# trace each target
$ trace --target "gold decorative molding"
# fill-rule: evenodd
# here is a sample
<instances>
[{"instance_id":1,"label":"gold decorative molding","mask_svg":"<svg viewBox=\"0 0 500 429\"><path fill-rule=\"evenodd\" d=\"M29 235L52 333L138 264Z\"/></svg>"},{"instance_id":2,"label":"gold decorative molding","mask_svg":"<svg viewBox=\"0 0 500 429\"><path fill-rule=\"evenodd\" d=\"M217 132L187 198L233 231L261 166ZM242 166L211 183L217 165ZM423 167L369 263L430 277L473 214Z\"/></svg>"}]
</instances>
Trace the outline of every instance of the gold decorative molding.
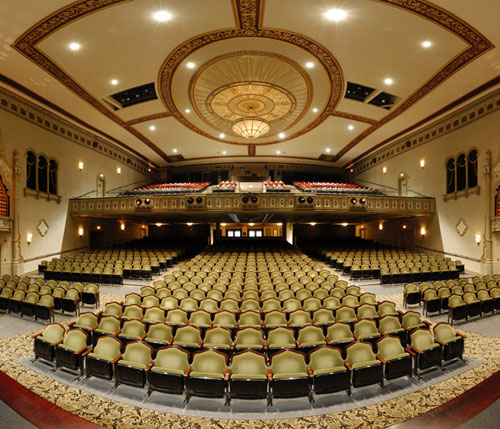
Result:
<instances>
[{"instance_id":1,"label":"gold decorative molding","mask_svg":"<svg viewBox=\"0 0 500 429\"><path fill-rule=\"evenodd\" d=\"M37 228L36 226L37 231L41 237L45 237L46 236L49 230L49 226L45 219L41 219L37 225Z\"/></svg>"},{"instance_id":2,"label":"gold decorative molding","mask_svg":"<svg viewBox=\"0 0 500 429\"><path fill-rule=\"evenodd\" d=\"M468 226L465 220L461 218L457 223L455 227L456 232L462 237L463 237L468 229Z\"/></svg>"},{"instance_id":3,"label":"gold decorative molding","mask_svg":"<svg viewBox=\"0 0 500 429\"><path fill-rule=\"evenodd\" d=\"M152 114L126 121L127 125L131 126L134 125L141 123L164 118L172 116L171 113L167 112L159 112L161 113Z\"/></svg>"}]
</instances>

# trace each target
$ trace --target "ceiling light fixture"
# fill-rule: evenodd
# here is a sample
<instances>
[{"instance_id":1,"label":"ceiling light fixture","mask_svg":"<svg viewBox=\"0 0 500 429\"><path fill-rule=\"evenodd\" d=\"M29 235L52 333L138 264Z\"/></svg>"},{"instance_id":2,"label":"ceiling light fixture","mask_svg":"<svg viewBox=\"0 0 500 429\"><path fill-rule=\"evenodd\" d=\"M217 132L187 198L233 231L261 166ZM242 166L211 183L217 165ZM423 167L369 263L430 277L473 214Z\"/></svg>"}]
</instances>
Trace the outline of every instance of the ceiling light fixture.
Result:
<instances>
[{"instance_id":1,"label":"ceiling light fixture","mask_svg":"<svg viewBox=\"0 0 500 429\"><path fill-rule=\"evenodd\" d=\"M348 130L353 130L354 128L355 127L351 124L349 125L348 126Z\"/></svg>"},{"instance_id":2,"label":"ceiling light fixture","mask_svg":"<svg viewBox=\"0 0 500 429\"><path fill-rule=\"evenodd\" d=\"M190 109L185 109L185 113L190 113L191 112Z\"/></svg>"},{"instance_id":3,"label":"ceiling light fixture","mask_svg":"<svg viewBox=\"0 0 500 429\"><path fill-rule=\"evenodd\" d=\"M326 152L329 153L330 153L330 148L326 148Z\"/></svg>"},{"instance_id":4,"label":"ceiling light fixture","mask_svg":"<svg viewBox=\"0 0 500 429\"><path fill-rule=\"evenodd\" d=\"M318 112L318 108L314 108L312 109L313 113L317 113Z\"/></svg>"},{"instance_id":5,"label":"ceiling light fixture","mask_svg":"<svg viewBox=\"0 0 500 429\"><path fill-rule=\"evenodd\" d=\"M149 130L154 131L156 130L156 126L155 125L151 125L149 128Z\"/></svg>"},{"instance_id":6,"label":"ceiling light fixture","mask_svg":"<svg viewBox=\"0 0 500 429\"><path fill-rule=\"evenodd\" d=\"M384 81L385 84L387 85L391 85L393 83L393 79L391 78L386 78Z\"/></svg>"},{"instance_id":7,"label":"ceiling light fixture","mask_svg":"<svg viewBox=\"0 0 500 429\"><path fill-rule=\"evenodd\" d=\"M278 154L281 154L281 152L282 151L278 150L277 149L276 154L280 155Z\"/></svg>"},{"instance_id":8,"label":"ceiling light fixture","mask_svg":"<svg viewBox=\"0 0 500 429\"><path fill-rule=\"evenodd\" d=\"M427 48L431 47L432 46L432 42L428 41L424 41L423 43L422 41L422 47Z\"/></svg>"},{"instance_id":9,"label":"ceiling light fixture","mask_svg":"<svg viewBox=\"0 0 500 429\"><path fill-rule=\"evenodd\" d=\"M285 133L281 132L282 133L278 133L280 134L278 135L280 139L286 138L284 137L286 136Z\"/></svg>"},{"instance_id":10,"label":"ceiling light fixture","mask_svg":"<svg viewBox=\"0 0 500 429\"><path fill-rule=\"evenodd\" d=\"M222 151L222 154L225 155L228 153L226 151Z\"/></svg>"},{"instance_id":11,"label":"ceiling light fixture","mask_svg":"<svg viewBox=\"0 0 500 429\"><path fill-rule=\"evenodd\" d=\"M224 139L225 138L225 134L224 133L220 133L219 136L219 138Z\"/></svg>"},{"instance_id":12,"label":"ceiling light fixture","mask_svg":"<svg viewBox=\"0 0 500 429\"><path fill-rule=\"evenodd\" d=\"M177 149L175 147L173 150L173 153L177 153Z\"/></svg>"},{"instance_id":13,"label":"ceiling light fixture","mask_svg":"<svg viewBox=\"0 0 500 429\"><path fill-rule=\"evenodd\" d=\"M81 47L81 45L80 44L76 42L73 42L68 45L70 50L76 51L80 49Z\"/></svg>"},{"instance_id":14,"label":"ceiling light fixture","mask_svg":"<svg viewBox=\"0 0 500 429\"><path fill-rule=\"evenodd\" d=\"M158 11L153 14L153 18L157 21L160 22L164 22L170 20L172 17L171 13L170 13L167 11Z\"/></svg>"},{"instance_id":15,"label":"ceiling light fixture","mask_svg":"<svg viewBox=\"0 0 500 429\"><path fill-rule=\"evenodd\" d=\"M191 62L189 62L185 65L190 69L194 69L195 67L195 63Z\"/></svg>"},{"instance_id":16,"label":"ceiling light fixture","mask_svg":"<svg viewBox=\"0 0 500 429\"><path fill-rule=\"evenodd\" d=\"M249 110L251 116L243 117L238 119L233 122L232 127L232 131L244 138L249 139L256 139L268 133L270 129L270 125L268 121L254 116L254 108L250 105Z\"/></svg>"},{"instance_id":17,"label":"ceiling light fixture","mask_svg":"<svg viewBox=\"0 0 500 429\"><path fill-rule=\"evenodd\" d=\"M314 63L312 62L308 62L305 64L306 68L312 68L314 67Z\"/></svg>"},{"instance_id":18,"label":"ceiling light fixture","mask_svg":"<svg viewBox=\"0 0 500 429\"><path fill-rule=\"evenodd\" d=\"M113 79L109 82L113 85L117 85L119 82L117 79Z\"/></svg>"},{"instance_id":19,"label":"ceiling light fixture","mask_svg":"<svg viewBox=\"0 0 500 429\"><path fill-rule=\"evenodd\" d=\"M335 8L329 10L324 13L324 17L329 20L331 21L338 22L346 18L347 14L344 10Z\"/></svg>"}]
</instances>

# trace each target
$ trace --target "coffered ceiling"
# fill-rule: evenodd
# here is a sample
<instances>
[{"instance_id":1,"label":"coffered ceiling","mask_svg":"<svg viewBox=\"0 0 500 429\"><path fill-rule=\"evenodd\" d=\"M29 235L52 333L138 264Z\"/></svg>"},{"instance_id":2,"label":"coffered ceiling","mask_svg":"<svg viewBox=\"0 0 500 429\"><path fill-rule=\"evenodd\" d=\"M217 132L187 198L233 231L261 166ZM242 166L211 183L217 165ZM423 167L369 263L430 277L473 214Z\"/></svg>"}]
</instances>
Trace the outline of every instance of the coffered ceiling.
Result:
<instances>
[{"instance_id":1,"label":"coffered ceiling","mask_svg":"<svg viewBox=\"0 0 500 429\"><path fill-rule=\"evenodd\" d=\"M385 141L470 92L470 100L498 87L500 64L498 18L500 11L499 0L438 0L433 3L422 0L122 0L46 1L19 0L0 2L0 85L34 99L36 103L74 114L73 122L80 120L123 144L126 149L157 166L220 162L277 160L346 167ZM249 116L264 119L270 129L258 139L246 139L233 131L233 122ZM123 108L112 95L153 82L156 98ZM473 91L486 83L483 93Z\"/></svg>"}]
</instances>

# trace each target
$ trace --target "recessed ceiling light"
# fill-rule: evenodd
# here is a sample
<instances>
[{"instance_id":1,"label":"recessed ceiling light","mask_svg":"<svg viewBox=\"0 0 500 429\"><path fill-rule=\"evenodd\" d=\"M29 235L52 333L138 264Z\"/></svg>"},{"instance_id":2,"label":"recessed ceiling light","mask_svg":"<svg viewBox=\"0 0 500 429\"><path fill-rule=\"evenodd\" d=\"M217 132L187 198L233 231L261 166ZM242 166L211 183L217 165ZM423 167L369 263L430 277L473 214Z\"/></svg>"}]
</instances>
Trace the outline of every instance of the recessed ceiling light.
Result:
<instances>
[{"instance_id":1,"label":"recessed ceiling light","mask_svg":"<svg viewBox=\"0 0 500 429\"><path fill-rule=\"evenodd\" d=\"M173 153L177 153L177 149L175 147L173 150Z\"/></svg>"},{"instance_id":2,"label":"recessed ceiling light","mask_svg":"<svg viewBox=\"0 0 500 429\"><path fill-rule=\"evenodd\" d=\"M318 108L314 108L311 110L315 113L319 112L318 111Z\"/></svg>"},{"instance_id":3,"label":"recessed ceiling light","mask_svg":"<svg viewBox=\"0 0 500 429\"><path fill-rule=\"evenodd\" d=\"M282 151L278 150L277 149L276 154L281 154L281 152Z\"/></svg>"},{"instance_id":4,"label":"recessed ceiling light","mask_svg":"<svg viewBox=\"0 0 500 429\"><path fill-rule=\"evenodd\" d=\"M171 13L170 13L167 11L158 11L153 14L154 19L159 22L164 22L170 20L172 17Z\"/></svg>"},{"instance_id":5,"label":"recessed ceiling light","mask_svg":"<svg viewBox=\"0 0 500 429\"><path fill-rule=\"evenodd\" d=\"M329 153L330 153L330 148L326 148L326 152Z\"/></svg>"},{"instance_id":6,"label":"recessed ceiling light","mask_svg":"<svg viewBox=\"0 0 500 429\"><path fill-rule=\"evenodd\" d=\"M422 45L424 48L428 48L432 46L432 42L428 41L424 41L423 43L422 41Z\"/></svg>"},{"instance_id":7,"label":"recessed ceiling light","mask_svg":"<svg viewBox=\"0 0 500 429\"><path fill-rule=\"evenodd\" d=\"M224 139L225 138L225 134L224 133L220 133L219 136L219 138Z\"/></svg>"},{"instance_id":8,"label":"recessed ceiling light","mask_svg":"<svg viewBox=\"0 0 500 429\"><path fill-rule=\"evenodd\" d=\"M346 18L347 14L344 10L335 8L329 10L324 13L324 17L329 20L337 22L342 20Z\"/></svg>"},{"instance_id":9,"label":"recessed ceiling light","mask_svg":"<svg viewBox=\"0 0 500 429\"><path fill-rule=\"evenodd\" d=\"M190 113L190 109L185 109L185 113Z\"/></svg>"},{"instance_id":10,"label":"recessed ceiling light","mask_svg":"<svg viewBox=\"0 0 500 429\"><path fill-rule=\"evenodd\" d=\"M80 44L76 42L73 42L69 44L69 48L74 51L80 50L81 46Z\"/></svg>"},{"instance_id":11,"label":"recessed ceiling light","mask_svg":"<svg viewBox=\"0 0 500 429\"><path fill-rule=\"evenodd\" d=\"M156 130L156 126L154 125L150 125L149 129L152 131L155 131Z\"/></svg>"},{"instance_id":12,"label":"recessed ceiling light","mask_svg":"<svg viewBox=\"0 0 500 429\"><path fill-rule=\"evenodd\" d=\"M191 69L195 68L195 64L193 62L189 62L185 65L190 69Z\"/></svg>"},{"instance_id":13,"label":"recessed ceiling light","mask_svg":"<svg viewBox=\"0 0 500 429\"><path fill-rule=\"evenodd\" d=\"M286 138L285 137L285 133L281 132L282 133L278 133L280 134L278 135L280 139Z\"/></svg>"},{"instance_id":14,"label":"recessed ceiling light","mask_svg":"<svg viewBox=\"0 0 500 429\"><path fill-rule=\"evenodd\" d=\"M355 129L353 128L355 127L351 124L352 125L348 125L348 129L351 130Z\"/></svg>"},{"instance_id":15,"label":"recessed ceiling light","mask_svg":"<svg viewBox=\"0 0 500 429\"><path fill-rule=\"evenodd\" d=\"M384 81L385 84L387 85L391 85L393 83L393 79L389 78L386 78Z\"/></svg>"},{"instance_id":16,"label":"recessed ceiling light","mask_svg":"<svg viewBox=\"0 0 500 429\"><path fill-rule=\"evenodd\" d=\"M304 65L308 68L312 68L314 67L314 63L312 62L308 62Z\"/></svg>"},{"instance_id":17,"label":"recessed ceiling light","mask_svg":"<svg viewBox=\"0 0 500 429\"><path fill-rule=\"evenodd\" d=\"M222 151L222 154L225 155L228 153L226 151Z\"/></svg>"},{"instance_id":18,"label":"recessed ceiling light","mask_svg":"<svg viewBox=\"0 0 500 429\"><path fill-rule=\"evenodd\" d=\"M117 85L119 83L117 79L113 79L109 82L113 85Z\"/></svg>"}]
</instances>

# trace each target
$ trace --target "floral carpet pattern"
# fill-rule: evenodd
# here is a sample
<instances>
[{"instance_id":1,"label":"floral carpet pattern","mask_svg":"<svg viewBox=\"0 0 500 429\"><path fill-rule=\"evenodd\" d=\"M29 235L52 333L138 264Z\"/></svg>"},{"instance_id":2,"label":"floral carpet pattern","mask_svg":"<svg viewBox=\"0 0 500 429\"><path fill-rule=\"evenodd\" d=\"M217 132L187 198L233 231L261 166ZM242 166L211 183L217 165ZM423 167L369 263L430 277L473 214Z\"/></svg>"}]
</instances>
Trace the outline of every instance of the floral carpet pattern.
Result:
<instances>
[{"instance_id":1,"label":"floral carpet pattern","mask_svg":"<svg viewBox=\"0 0 500 429\"><path fill-rule=\"evenodd\" d=\"M475 333L458 330L468 336L465 343L465 356L480 360L485 363L455 377L413 393L376 404L346 411L318 416L288 419L262 420L237 420L189 417L163 413L125 404L89 393L61 383L28 369L16 361L33 356L33 332L0 339L0 370L45 399L80 417L107 428L130 428L134 427L151 428L168 427L172 429L189 427L213 429L218 428L330 428L334 427L351 428L367 427L374 428L384 428L412 418L443 404L468 390L500 369L500 340ZM395 302L402 309L402 294L377 296L378 300L390 300ZM112 301L121 301L123 297L116 295L101 295L101 304Z\"/></svg>"}]
</instances>

